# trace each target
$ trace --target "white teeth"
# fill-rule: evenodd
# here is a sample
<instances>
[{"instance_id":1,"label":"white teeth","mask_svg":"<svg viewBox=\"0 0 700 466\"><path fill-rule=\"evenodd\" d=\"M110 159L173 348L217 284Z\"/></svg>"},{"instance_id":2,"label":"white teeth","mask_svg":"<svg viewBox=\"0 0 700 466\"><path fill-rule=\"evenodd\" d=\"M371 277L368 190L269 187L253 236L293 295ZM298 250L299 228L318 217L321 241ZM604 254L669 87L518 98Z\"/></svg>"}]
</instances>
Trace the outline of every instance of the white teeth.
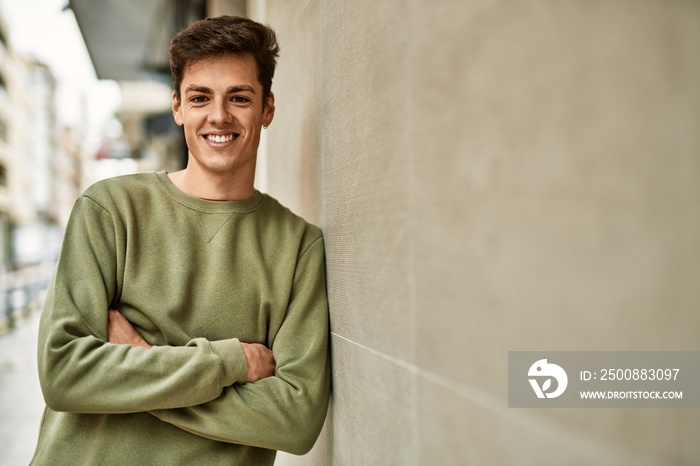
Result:
<instances>
[{"instance_id":1,"label":"white teeth","mask_svg":"<svg viewBox=\"0 0 700 466\"><path fill-rule=\"evenodd\" d=\"M227 135L210 135L209 134L208 139L214 142L221 143L230 141L234 138L234 134L229 134Z\"/></svg>"}]
</instances>

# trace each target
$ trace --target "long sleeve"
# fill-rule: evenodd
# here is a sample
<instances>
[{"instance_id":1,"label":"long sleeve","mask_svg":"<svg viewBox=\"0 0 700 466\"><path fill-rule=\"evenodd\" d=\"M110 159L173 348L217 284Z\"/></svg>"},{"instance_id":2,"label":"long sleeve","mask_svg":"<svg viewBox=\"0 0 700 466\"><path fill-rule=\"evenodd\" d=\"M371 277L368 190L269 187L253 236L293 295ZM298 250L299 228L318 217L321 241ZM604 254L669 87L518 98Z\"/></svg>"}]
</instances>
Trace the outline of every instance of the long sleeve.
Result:
<instances>
[{"instance_id":1,"label":"long sleeve","mask_svg":"<svg viewBox=\"0 0 700 466\"><path fill-rule=\"evenodd\" d=\"M201 405L182 408L154 411L155 416L184 430L209 439L286 451L302 455L312 447L322 427L326 414L330 389L330 369L328 311L325 276L323 240L319 237L299 258L294 276L290 299L284 320L271 345L277 366L276 375L254 383L238 384L226 388L220 397Z\"/></svg>"},{"instance_id":2,"label":"long sleeve","mask_svg":"<svg viewBox=\"0 0 700 466\"><path fill-rule=\"evenodd\" d=\"M258 192L249 199L237 201L213 201L196 198L179 190L164 171L123 176L97 182L77 200L65 233L62 251L41 317L38 354L40 380L47 404L33 464L111 464L120 457L120 464L273 464L276 449L302 453L312 447L323 424L330 392L329 326L322 233L268 195ZM248 368L241 342L265 344L275 353L276 375L253 383L246 383ZM150 345L151 349L108 343L108 309L117 309Z\"/></svg>"},{"instance_id":3,"label":"long sleeve","mask_svg":"<svg viewBox=\"0 0 700 466\"><path fill-rule=\"evenodd\" d=\"M237 338L211 342L199 337L180 347L163 346L147 349L107 343L107 310L118 301L124 266L122 260L126 241L118 223L107 210L88 197L81 197L75 204L66 232L61 253L41 318L38 353L40 382L48 407L55 411L90 413L125 413L195 405L216 399L225 387L245 379L247 372L244 355Z\"/></svg>"}]
</instances>

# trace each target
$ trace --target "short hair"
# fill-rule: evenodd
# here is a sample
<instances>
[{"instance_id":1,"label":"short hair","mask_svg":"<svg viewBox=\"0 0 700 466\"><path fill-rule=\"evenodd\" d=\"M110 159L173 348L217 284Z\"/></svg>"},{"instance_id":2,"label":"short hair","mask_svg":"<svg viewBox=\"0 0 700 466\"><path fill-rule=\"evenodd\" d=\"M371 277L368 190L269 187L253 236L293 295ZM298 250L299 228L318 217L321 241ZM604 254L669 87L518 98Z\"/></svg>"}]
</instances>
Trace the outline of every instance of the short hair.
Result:
<instances>
[{"instance_id":1,"label":"short hair","mask_svg":"<svg viewBox=\"0 0 700 466\"><path fill-rule=\"evenodd\" d=\"M270 27L247 18L234 16L220 16L200 20L195 22L175 35L170 44L170 63L173 88L179 101L180 97L180 87L187 67L202 60L219 58L229 55L250 56L254 58L257 66L257 77L263 89L263 104L267 99L270 93L278 55L280 50L275 33Z\"/></svg>"}]
</instances>

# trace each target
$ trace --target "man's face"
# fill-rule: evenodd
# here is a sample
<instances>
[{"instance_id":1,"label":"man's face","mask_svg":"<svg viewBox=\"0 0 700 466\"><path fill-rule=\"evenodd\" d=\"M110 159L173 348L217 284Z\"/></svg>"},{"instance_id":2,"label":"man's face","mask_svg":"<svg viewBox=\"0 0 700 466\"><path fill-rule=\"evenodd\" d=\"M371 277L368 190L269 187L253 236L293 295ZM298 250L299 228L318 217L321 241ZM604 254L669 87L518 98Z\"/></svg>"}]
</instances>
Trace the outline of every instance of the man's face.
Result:
<instances>
[{"instance_id":1,"label":"man's face","mask_svg":"<svg viewBox=\"0 0 700 466\"><path fill-rule=\"evenodd\" d=\"M271 123L274 113L274 97L271 93L267 101L263 103L262 86L258 80L255 60L250 56L226 56L221 58L199 61L186 68L180 89L180 100L174 92L172 108L177 125L183 126L189 153L188 169L190 168L218 175L249 176L251 184L254 176L256 156L260 138L261 126Z\"/></svg>"}]
</instances>

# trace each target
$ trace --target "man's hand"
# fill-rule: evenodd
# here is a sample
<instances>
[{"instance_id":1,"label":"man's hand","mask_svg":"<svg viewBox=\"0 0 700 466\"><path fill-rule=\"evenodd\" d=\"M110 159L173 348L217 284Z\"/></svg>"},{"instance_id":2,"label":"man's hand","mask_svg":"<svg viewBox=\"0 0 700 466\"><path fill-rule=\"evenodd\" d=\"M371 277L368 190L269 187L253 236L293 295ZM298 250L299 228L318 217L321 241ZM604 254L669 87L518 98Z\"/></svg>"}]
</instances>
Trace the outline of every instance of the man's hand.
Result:
<instances>
[{"instance_id":1,"label":"man's hand","mask_svg":"<svg viewBox=\"0 0 700 466\"><path fill-rule=\"evenodd\" d=\"M254 382L274 375L276 367L272 351L263 345L256 343L241 343L246 359L248 367L248 376L246 382ZM133 347L141 346L147 348L152 348L135 329L128 320L115 310L109 310L108 315L108 342L118 344L127 344Z\"/></svg>"},{"instance_id":2,"label":"man's hand","mask_svg":"<svg viewBox=\"0 0 700 466\"><path fill-rule=\"evenodd\" d=\"M262 344L254 343L243 343L242 341L241 345L245 354L248 367L248 376L246 382L255 382L261 379L274 375L276 367L272 351Z\"/></svg>"},{"instance_id":3,"label":"man's hand","mask_svg":"<svg viewBox=\"0 0 700 466\"><path fill-rule=\"evenodd\" d=\"M133 347L141 346L147 348L152 348L135 329L127 319L121 315L121 313L115 310L109 310L108 315L108 340L110 343L121 344L127 344Z\"/></svg>"}]
</instances>

